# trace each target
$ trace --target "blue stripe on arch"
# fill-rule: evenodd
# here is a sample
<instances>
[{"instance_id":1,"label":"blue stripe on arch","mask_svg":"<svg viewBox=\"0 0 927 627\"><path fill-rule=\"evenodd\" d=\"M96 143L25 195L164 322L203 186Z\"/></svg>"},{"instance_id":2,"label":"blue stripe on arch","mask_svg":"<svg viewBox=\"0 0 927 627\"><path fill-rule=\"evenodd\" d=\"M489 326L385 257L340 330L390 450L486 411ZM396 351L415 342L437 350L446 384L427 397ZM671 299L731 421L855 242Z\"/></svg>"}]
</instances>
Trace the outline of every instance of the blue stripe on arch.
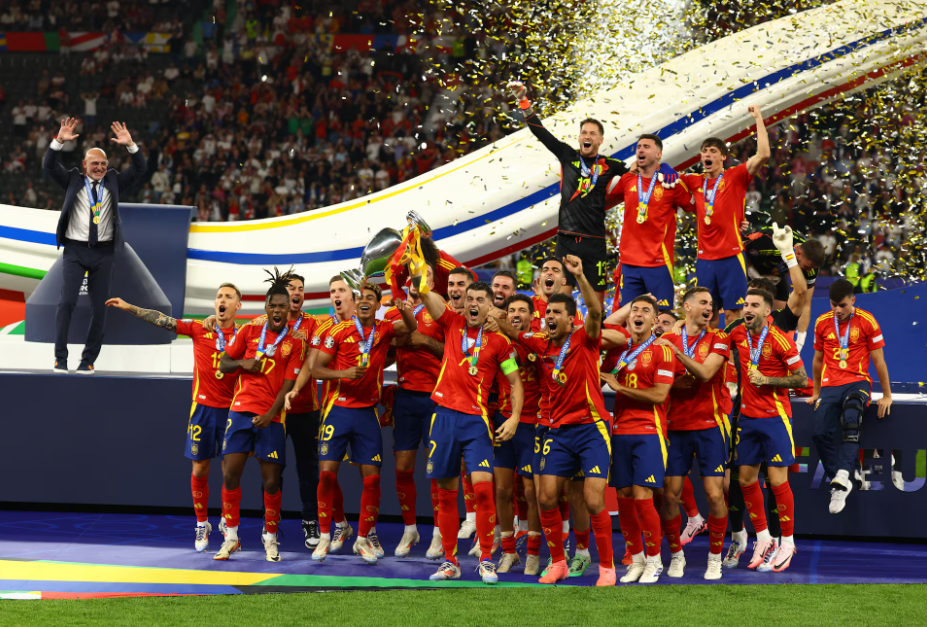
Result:
<instances>
[{"instance_id":1,"label":"blue stripe on arch","mask_svg":"<svg viewBox=\"0 0 927 627\"><path fill-rule=\"evenodd\" d=\"M662 137L668 137L681 132L696 123L755 92L765 89L796 74L815 68L855 51L868 47L892 37L924 26L927 22L926 17L897 28L888 29L841 46L816 57L783 69L733 90L687 115L680 114L680 118L655 132ZM363 247L340 250L289 254L267 254L188 249L188 258L192 259L234 264L258 265L276 263L315 263L337 261L356 260L362 255ZM434 238L438 240L461 234L520 212L559 193L558 182L527 196L483 215L435 230ZM55 245L55 235L0 226L0 238ZM614 152L611 157L623 160L634 156L636 142Z\"/></svg>"}]
</instances>

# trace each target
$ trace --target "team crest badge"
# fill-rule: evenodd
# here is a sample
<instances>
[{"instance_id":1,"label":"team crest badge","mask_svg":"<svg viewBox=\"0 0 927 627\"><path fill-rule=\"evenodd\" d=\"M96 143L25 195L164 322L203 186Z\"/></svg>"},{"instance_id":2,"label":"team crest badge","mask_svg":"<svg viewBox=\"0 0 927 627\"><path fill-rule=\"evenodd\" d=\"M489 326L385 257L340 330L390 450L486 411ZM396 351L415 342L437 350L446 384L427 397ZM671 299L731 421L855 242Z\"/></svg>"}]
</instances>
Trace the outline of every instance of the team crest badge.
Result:
<instances>
[{"instance_id":1,"label":"team crest badge","mask_svg":"<svg viewBox=\"0 0 927 627\"><path fill-rule=\"evenodd\" d=\"M645 367L649 366L651 362L652 358L652 354L649 352L644 352L641 356L642 358L644 368Z\"/></svg>"},{"instance_id":2,"label":"team crest badge","mask_svg":"<svg viewBox=\"0 0 927 627\"><path fill-rule=\"evenodd\" d=\"M771 357L772 353L772 348L773 347L768 344L764 344L762 351L762 355L765 357Z\"/></svg>"},{"instance_id":3,"label":"team crest badge","mask_svg":"<svg viewBox=\"0 0 927 627\"><path fill-rule=\"evenodd\" d=\"M196 443L192 443L194 444L191 444L191 454L193 455L197 455L198 453L198 446Z\"/></svg>"},{"instance_id":4,"label":"team crest badge","mask_svg":"<svg viewBox=\"0 0 927 627\"><path fill-rule=\"evenodd\" d=\"M709 349L707 344L701 344L699 348L699 353L702 358L706 357L708 353Z\"/></svg>"},{"instance_id":5,"label":"team crest badge","mask_svg":"<svg viewBox=\"0 0 927 627\"><path fill-rule=\"evenodd\" d=\"M321 445L320 452L322 456L327 455L329 450L329 446L327 442L326 442Z\"/></svg>"},{"instance_id":6,"label":"team crest badge","mask_svg":"<svg viewBox=\"0 0 927 627\"><path fill-rule=\"evenodd\" d=\"M850 337L851 341L856 342L859 338L860 332L859 328L852 328L850 333Z\"/></svg>"},{"instance_id":7,"label":"team crest badge","mask_svg":"<svg viewBox=\"0 0 927 627\"><path fill-rule=\"evenodd\" d=\"M433 471L434 466L432 461L427 462L426 472L430 475Z\"/></svg>"},{"instance_id":8,"label":"team crest badge","mask_svg":"<svg viewBox=\"0 0 927 627\"><path fill-rule=\"evenodd\" d=\"M656 185L653 193L655 200L660 201L663 195L664 195L664 191L661 185Z\"/></svg>"},{"instance_id":9,"label":"team crest badge","mask_svg":"<svg viewBox=\"0 0 927 627\"><path fill-rule=\"evenodd\" d=\"M427 309L423 311L423 323L427 325L431 324L433 322L433 318L429 315Z\"/></svg>"},{"instance_id":10,"label":"team crest badge","mask_svg":"<svg viewBox=\"0 0 927 627\"><path fill-rule=\"evenodd\" d=\"M540 471L543 471L545 467L546 462L546 458L542 457L540 463Z\"/></svg>"},{"instance_id":11,"label":"team crest badge","mask_svg":"<svg viewBox=\"0 0 927 627\"><path fill-rule=\"evenodd\" d=\"M331 336L327 336L324 343L325 348L330 349L334 347L334 340Z\"/></svg>"},{"instance_id":12,"label":"team crest badge","mask_svg":"<svg viewBox=\"0 0 927 627\"><path fill-rule=\"evenodd\" d=\"M281 345L281 352L282 356L286 357L290 355L292 351L292 345L288 342L286 342Z\"/></svg>"}]
</instances>

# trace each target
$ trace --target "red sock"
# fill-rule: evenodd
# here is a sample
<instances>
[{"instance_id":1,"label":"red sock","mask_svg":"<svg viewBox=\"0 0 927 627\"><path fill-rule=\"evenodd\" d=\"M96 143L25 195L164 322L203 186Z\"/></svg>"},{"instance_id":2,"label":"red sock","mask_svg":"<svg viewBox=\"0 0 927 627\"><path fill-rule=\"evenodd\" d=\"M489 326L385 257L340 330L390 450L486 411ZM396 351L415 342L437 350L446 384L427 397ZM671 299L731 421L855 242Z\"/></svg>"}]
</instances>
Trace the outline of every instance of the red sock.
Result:
<instances>
[{"instance_id":1,"label":"red sock","mask_svg":"<svg viewBox=\"0 0 927 627\"><path fill-rule=\"evenodd\" d=\"M191 473L191 489L196 517L198 522L207 522L207 512L209 493L208 476L204 477L197 477Z\"/></svg>"},{"instance_id":2,"label":"red sock","mask_svg":"<svg viewBox=\"0 0 927 627\"><path fill-rule=\"evenodd\" d=\"M663 532L668 541L671 552L672 553L682 550L681 537L681 516L677 513L676 517L670 520L662 520Z\"/></svg>"},{"instance_id":3,"label":"red sock","mask_svg":"<svg viewBox=\"0 0 927 627\"><path fill-rule=\"evenodd\" d=\"M433 479L431 481L431 500L433 508L434 523L437 527L438 523L439 503L439 490L437 480ZM457 506L455 502L455 511Z\"/></svg>"},{"instance_id":4,"label":"red sock","mask_svg":"<svg viewBox=\"0 0 927 627\"><path fill-rule=\"evenodd\" d=\"M683 505L688 517L693 518L699 515L698 507L695 498L693 485L687 475L684 480L683 488L681 498Z\"/></svg>"},{"instance_id":5,"label":"red sock","mask_svg":"<svg viewBox=\"0 0 927 627\"><path fill-rule=\"evenodd\" d=\"M281 515L280 513L282 500L282 490L278 489L277 494L270 495L265 490L264 495L265 519L265 525L267 533L276 533Z\"/></svg>"},{"instance_id":6,"label":"red sock","mask_svg":"<svg viewBox=\"0 0 927 627\"><path fill-rule=\"evenodd\" d=\"M416 505L417 493L414 478L414 470L400 471L396 470L396 483L397 495L401 508L403 521L405 525L416 525Z\"/></svg>"},{"instance_id":7,"label":"red sock","mask_svg":"<svg viewBox=\"0 0 927 627\"><path fill-rule=\"evenodd\" d=\"M517 477L514 493L515 499L515 509L520 522L523 521L527 522L528 516L528 504L525 495L524 488L524 484L520 477Z\"/></svg>"},{"instance_id":8,"label":"red sock","mask_svg":"<svg viewBox=\"0 0 927 627\"><path fill-rule=\"evenodd\" d=\"M477 537L480 541L481 555L481 560L491 559L493 539L496 522L495 502L493 496L493 482L486 481L473 484L476 504L476 517Z\"/></svg>"},{"instance_id":9,"label":"red sock","mask_svg":"<svg viewBox=\"0 0 927 627\"><path fill-rule=\"evenodd\" d=\"M710 542L710 554L721 555L723 548L723 544L726 532L728 521L727 515L721 518L715 518L709 514L708 523L708 527Z\"/></svg>"},{"instance_id":10,"label":"red sock","mask_svg":"<svg viewBox=\"0 0 927 627\"><path fill-rule=\"evenodd\" d=\"M792 536L794 532L794 497L788 481L778 486L773 486L772 491L775 496L781 529L783 536Z\"/></svg>"},{"instance_id":11,"label":"red sock","mask_svg":"<svg viewBox=\"0 0 927 627\"><path fill-rule=\"evenodd\" d=\"M746 507L751 521L757 533L767 529L767 522L764 499L760 488L757 481L747 486L741 486L742 491Z\"/></svg>"},{"instance_id":12,"label":"red sock","mask_svg":"<svg viewBox=\"0 0 927 627\"><path fill-rule=\"evenodd\" d=\"M331 500L332 504L332 515L331 520L336 523L341 523L345 522L344 505L344 498L339 483L335 477L333 489L333 495Z\"/></svg>"},{"instance_id":13,"label":"red sock","mask_svg":"<svg viewBox=\"0 0 927 627\"><path fill-rule=\"evenodd\" d=\"M635 555L643 551L643 547L641 541L641 528L637 510L633 499L618 497L619 517L619 523L621 527L621 531L626 543L627 550L631 555Z\"/></svg>"},{"instance_id":14,"label":"red sock","mask_svg":"<svg viewBox=\"0 0 927 627\"><path fill-rule=\"evenodd\" d=\"M439 488L439 499L440 503L438 515L438 523L446 560L457 565L457 538L460 522L457 508L458 490L450 490Z\"/></svg>"},{"instance_id":15,"label":"red sock","mask_svg":"<svg viewBox=\"0 0 927 627\"><path fill-rule=\"evenodd\" d=\"M658 494L655 492L653 496L653 505L656 512L658 516L662 518L663 506L663 501L662 494ZM663 528L661 523L660 529L659 544L662 545L663 537ZM646 539L645 542L646 545Z\"/></svg>"},{"instance_id":16,"label":"red sock","mask_svg":"<svg viewBox=\"0 0 927 627\"><path fill-rule=\"evenodd\" d=\"M539 555L540 551L541 541L541 535L528 535L527 542L527 555Z\"/></svg>"},{"instance_id":17,"label":"red sock","mask_svg":"<svg viewBox=\"0 0 927 627\"><path fill-rule=\"evenodd\" d=\"M366 537L368 533L376 524L380 503L381 490L380 489L380 475L371 475L363 478L363 489L361 497L361 509L359 518L358 537Z\"/></svg>"},{"instance_id":18,"label":"red sock","mask_svg":"<svg viewBox=\"0 0 927 627\"><path fill-rule=\"evenodd\" d=\"M337 486L336 473L329 471L321 471L317 498L318 500L319 521L320 533L330 533L333 516L333 509L334 491Z\"/></svg>"},{"instance_id":19,"label":"red sock","mask_svg":"<svg viewBox=\"0 0 927 627\"><path fill-rule=\"evenodd\" d=\"M463 479L464 505L467 513L475 513L475 494L473 485L469 475L462 475Z\"/></svg>"},{"instance_id":20,"label":"red sock","mask_svg":"<svg viewBox=\"0 0 927 627\"><path fill-rule=\"evenodd\" d=\"M223 486L222 492L223 510L223 516L226 521L226 526L231 527L237 527L239 524L240 511L241 491L240 486L234 490L229 491Z\"/></svg>"},{"instance_id":21,"label":"red sock","mask_svg":"<svg viewBox=\"0 0 927 627\"><path fill-rule=\"evenodd\" d=\"M516 552L516 540L513 533L513 535L508 537L504 536L501 539L501 545L504 553L513 554Z\"/></svg>"},{"instance_id":22,"label":"red sock","mask_svg":"<svg viewBox=\"0 0 927 627\"><path fill-rule=\"evenodd\" d=\"M563 522L558 507L550 510L540 509L540 515L542 528L547 540L547 542L553 562L565 561L562 527Z\"/></svg>"},{"instance_id":23,"label":"red sock","mask_svg":"<svg viewBox=\"0 0 927 627\"><path fill-rule=\"evenodd\" d=\"M571 510L565 487L563 492L561 494L558 502L558 506L562 521L569 521L570 517Z\"/></svg>"},{"instance_id":24,"label":"red sock","mask_svg":"<svg viewBox=\"0 0 927 627\"><path fill-rule=\"evenodd\" d=\"M576 549L588 549L591 530L591 528L581 532L574 529L574 533L576 538Z\"/></svg>"},{"instance_id":25,"label":"red sock","mask_svg":"<svg viewBox=\"0 0 927 627\"><path fill-rule=\"evenodd\" d=\"M607 568L614 568L613 550L612 541L612 526L611 517L606 509L601 512L591 516L591 524L596 541L600 566ZM579 541L577 538L577 548L579 548Z\"/></svg>"},{"instance_id":26,"label":"red sock","mask_svg":"<svg viewBox=\"0 0 927 627\"><path fill-rule=\"evenodd\" d=\"M634 500L644 538L645 546L645 551L648 556L660 555L661 546L661 521L654 507L652 499Z\"/></svg>"}]
</instances>

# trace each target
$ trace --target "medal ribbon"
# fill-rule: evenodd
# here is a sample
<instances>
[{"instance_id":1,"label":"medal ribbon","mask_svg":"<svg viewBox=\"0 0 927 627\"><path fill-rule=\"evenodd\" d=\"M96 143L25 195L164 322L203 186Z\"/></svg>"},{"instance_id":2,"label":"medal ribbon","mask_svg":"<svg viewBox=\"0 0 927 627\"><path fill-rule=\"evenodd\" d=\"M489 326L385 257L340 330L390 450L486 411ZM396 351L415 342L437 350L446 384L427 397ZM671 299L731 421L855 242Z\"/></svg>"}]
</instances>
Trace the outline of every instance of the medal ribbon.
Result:
<instances>
[{"instance_id":1,"label":"medal ribbon","mask_svg":"<svg viewBox=\"0 0 927 627\"><path fill-rule=\"evenodd\" d=\"M621 355L618 363L611 373L614 375L619 373L619 371L635 360L639 354L651 345L655 341L656 337L651 335L648 339L632 351L631 348L633 344L629 343L629 348L624 351Z\"/></svg>"},{"instance_id":2,"label":"medal ribbon","mask_svg":"<svg viewBox=\"0 0 927 627\"><path fill-rule=\"evenodd\" d=\"M703 196L704 198L706 218L710 218L713 213L713 207L720 182L723 178L724 175L723 170L717 178L713 188L709 194L708 188L708 176L706 173L703 185Z\"/></svg>"},{"instance_id":3,"label":"medal ribbon","mask_svg":"<svg viewBox=\"0 0 927 627\"><path fill-rule=\"evenodd\" d=\"M706 334L706 330L704 328L700 333L694 344L690 348L687 333L684 325L682 330L683 346L683 352L686 357L693 358L695 350L699 343Z\"/></svg>"},{"instance_id":4,"label":"medal ribbon","mask_svg":"<svg viewBox=\"0 0 927 627\"><path fill-rule=\"evenodd\" d=\"M574 199L577 193L583 197L589 193L596 185L601 168L598 163L599 157L594 157L592 169L586 165L584 158L580 154L580 159L581 181L576 193L573 195ZM591 176L591 181L589 180Z\"/></svg>"},{"instance_id":5,"label":"medal ribbon","mask_svg":"<svg viewBox=\"0 0 927 627\"><path fill-rule=\"evenodd\" d=\"M841 336L839 328L839 324L836 314L833 319L834 319L835 333L840 345L840 361L847 361L849 352L848 348L851 322L855 314L851 314L847 323L847 327L845 333Z\"/></svg>"},{"instance_id":6,"label":"medal ribbon","mask_svg":"<svg viewBox=\"0 0 927 627\"><path fill-rule=\"evenodd\" d=\"M413 317L417 317L418 315L422 310L425 306L424 304L419 304L413 311Z\"/></svg>"},{"instance_id":7,"label":"medal ribbon","mask_svg":"<svg viewBox=\"0 0 927 627\"><path fill-rule=\"evenodd\" d=\"M462 330L462 337L461 350L464 357L470 359L471 365L472 367L476 367L478 363L478 356L482 343L483 327L481 326L478 333L474 348L474 354L471 356L469 352L467 344L468 337L466 327Z\"/></svg>"},{"instance_id":8,"label":"medal ribbon","mask_svg":"<svg viewBox=\"0 0 927 627\"><path fill-rule=\"evenodd\" d=\"M356 314L352 319L359 334L363 342L361 348L362 360L362 364L366 365L368 361L368 356L371 349L375 332L378 321L374 320L373 326L369 336L364 341L364 330Z\"/></svg>"},{"instance_id":9,"label":"medal ribbon","mask_svg":"<svg viewBox=\"0 0 927 627\"><path fill-rule=\"evenodd\" d=\"M265 348L265 343L269 320L263 326L256 352L255 359L261 361L265 355L266 352L268 352ZM289 330L285 325L284 328L278 336L270 348L275 351L276 347L284 338L287 334Z\"/></svg>"},{"instance_id":10,"label":"medal ribbon","mask_svg":"<svg viewBox=\"0 0 927 627\"><path fill-rule=\"evenodd\" d=\"M758 369L759 360L761 356L762 348L769 330L768 326L763 328L763 329L758 340L756 349L753 348L751 334L748 329L746 334L747 338L747 342L751 360L751 364L750 369Z\"/></svg>"},{"instance_id":11,"label":"medal ribbon","mask_svg":"<svg viewBox=\"0 0 927 627\"><path fill-rule=\"evenodd\" d=\"M655 173L651 180L645 196L643 189L643 181L642 176L638 173L638 183L637 187L638 197L638 217L641 222L647 219L648 206L657 181L657 174Z\"/></svg>"},{"instance_id":12,"label":"medal ribbon","mask_svg":"<svg viewBox=\"0 0 927 627\"><path fill-rule=\"evenodd\" d=\"M552 373L553 380L559 383L559 377L563 363L568 352L571 342L571 335L568 335L565 342L561 348L555 363Z\"/></svg>"},{"instance_id":13,"label":"medal ribbon","mask_svg":"<svg viewBox=\"0 0 927 627\"><path fill-rule=\"evenodd\" d=\"M220 352L220 355L225 352L226 341L225 336L223 332L219 326L216 322L215 329L217 335L216 346L216 350ZM234 330L232 338L228 343L230 344L234 342L237 335L239 329L233 325Z\"/></svg>"},{"instance_id":14,"label":"medal ribbon","mask_svg":"<svg viewBox=\"0 0 927 627\"><path fill-rule=\"evenodd\" d=\"M89 176L85 178L85 188L88 199L90 210L93 215L95 224L99 224L100 216L102 208L102 180L98 184L100 187L100 199L97 200L92 191L90 178Z\"/></svg>"}]
</instances>

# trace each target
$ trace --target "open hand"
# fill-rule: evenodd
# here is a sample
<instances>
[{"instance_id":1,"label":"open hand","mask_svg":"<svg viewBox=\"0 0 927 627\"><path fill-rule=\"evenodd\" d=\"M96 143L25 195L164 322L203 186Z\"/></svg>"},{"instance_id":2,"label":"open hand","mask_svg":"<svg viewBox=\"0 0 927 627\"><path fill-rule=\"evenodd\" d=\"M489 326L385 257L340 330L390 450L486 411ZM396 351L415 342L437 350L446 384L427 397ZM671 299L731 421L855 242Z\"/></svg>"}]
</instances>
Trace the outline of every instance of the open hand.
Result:
<instances>
[{"instance_id":1,"label":"open hand","mask_svg":"<svg viewBox=\"0 0 927 627\"><path fill-rule=\"evenodd\" d=\"M78 123L77 118L70 118L63 119L56 139L61 143L72 140L80 136L73 132Z\"/></svg>"},{"instance_id":2,"label":"open hand","mask_svg":"<svg viewBox=\"0 0 927 627\"><path fill-rule=\"evenodd\" d=\"M877 402L877 417L881 419L890 414L890 408L892 404L892 398L889 396L884 396Z\"/></svg>"},{"instance_id":3,"label":"open hand","mask_svg":"<svg viewBox=\"0 0 927 627\"><path fill-rule=\"evenodd\" d=\"M129 146L134 145L134 142L125 124L117 122L112 122L111 128L116 137L110 140L120 145Z\"/></svg>"},{"instance_id":4,"label":"open hand","mask_svg":"<svg viewBox=\"0 0 927 627\"><path fill-rule=\"evenodd\" d=\"M131 306L120 298L117 297L115 298L108 299L105 303L106 306L114 307L126 311L131 311Z\"/></svg>"},{"instance_id":5,"label":"open hand","mask_svg":"<svg viewBox=\"0 0 927 627\"><path fill-rule=\"evenodd\" d=\"M495 430L496 440L500 442L504 442L510 440L514 437L517 428L520 421L520 417L513 413L514 414Z\"/></svg>"}]
</instances>

